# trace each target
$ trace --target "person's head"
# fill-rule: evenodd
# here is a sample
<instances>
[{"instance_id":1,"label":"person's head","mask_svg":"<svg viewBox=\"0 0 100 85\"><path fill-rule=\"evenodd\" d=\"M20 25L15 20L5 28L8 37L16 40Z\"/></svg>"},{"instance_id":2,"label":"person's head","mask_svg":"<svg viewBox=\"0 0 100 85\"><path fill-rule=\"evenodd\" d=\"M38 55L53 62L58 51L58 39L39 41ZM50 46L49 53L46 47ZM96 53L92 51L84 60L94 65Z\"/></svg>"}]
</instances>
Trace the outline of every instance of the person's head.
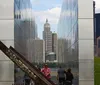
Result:
<instances>
[{"instance_id":1,"label":"person's head","mask_svg":"<svg viewBox=\"0 0 100 85\"><path fill-rule=\"evenodd\" d=\"M71 68L70 68L66 71L71 72Z\"/></svg>"},{"instance_id":2,"label":"person's head","mask_svg":"<svg viewBox=\"0 0 100 85\"><path fill-rule=\"evenodd\" d=\"M46 64L44 64L44 68L48 68L48 65Z\"/></svg>"}]
</instances>

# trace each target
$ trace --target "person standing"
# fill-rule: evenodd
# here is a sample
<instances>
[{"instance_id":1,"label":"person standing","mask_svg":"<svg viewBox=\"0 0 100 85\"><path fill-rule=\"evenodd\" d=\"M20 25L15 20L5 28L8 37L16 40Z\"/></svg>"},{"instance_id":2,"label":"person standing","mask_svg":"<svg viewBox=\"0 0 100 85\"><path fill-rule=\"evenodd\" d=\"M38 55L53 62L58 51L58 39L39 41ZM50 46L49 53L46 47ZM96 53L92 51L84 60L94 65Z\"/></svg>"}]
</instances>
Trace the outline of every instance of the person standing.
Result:
<instances>
[{"instance_id":1,"label":"person standing","mask_svg":"<svg viewBox=\"0 0 100 85\"><path fill-rule=\"evenodd\" d=\"M49 68L47 64L45 64L43 68L42 67L41 71L48 79L51 79L51 69Z\"/></svg>"},{"instance_id":2,"label":"person standing","mask_svg":"<svg viewBox=\"0 0 100 85\"><path fill-rule=\"evenodd\" d=\"M58 77L59 84L64 85L65 79L65 73L66 73L64 69L60 66L57 73L58 73L57 77Z\"/></svg>"},{"instance_id":3,"label":"person standing","mask_svg":"<svg viewBox=\"0 0 100 85\"><path fill-rule=\"evenodd\" d=\"M71 74L71 69L69 68L66 73L66 85L72 85L72 82L74 78L72 72Z\"/></svg>"}]
</instances>

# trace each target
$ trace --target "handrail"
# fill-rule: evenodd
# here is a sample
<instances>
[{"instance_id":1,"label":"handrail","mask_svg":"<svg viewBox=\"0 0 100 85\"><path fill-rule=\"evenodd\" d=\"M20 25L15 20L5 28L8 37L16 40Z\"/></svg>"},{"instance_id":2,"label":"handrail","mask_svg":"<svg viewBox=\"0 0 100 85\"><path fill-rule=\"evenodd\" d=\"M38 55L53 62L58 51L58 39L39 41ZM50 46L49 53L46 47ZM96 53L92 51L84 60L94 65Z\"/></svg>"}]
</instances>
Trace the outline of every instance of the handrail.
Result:
<instances>
[{"instance_id":1,"label":"handrail","mask_svg":"<svg viewBox=\"0 0 100 85\"><path fill-rule=\"evenodd\" d=\"M52 81L46 78L38 69L27 60L26 60L24 56L23 56L19 53L12 47L10 45L10 48L9 48L0 41L0 50L12 60L16 65L26 73L27 73L30 78L36 83L38 83L38 85L55 85Z\"/></svg>"}]
</instances>

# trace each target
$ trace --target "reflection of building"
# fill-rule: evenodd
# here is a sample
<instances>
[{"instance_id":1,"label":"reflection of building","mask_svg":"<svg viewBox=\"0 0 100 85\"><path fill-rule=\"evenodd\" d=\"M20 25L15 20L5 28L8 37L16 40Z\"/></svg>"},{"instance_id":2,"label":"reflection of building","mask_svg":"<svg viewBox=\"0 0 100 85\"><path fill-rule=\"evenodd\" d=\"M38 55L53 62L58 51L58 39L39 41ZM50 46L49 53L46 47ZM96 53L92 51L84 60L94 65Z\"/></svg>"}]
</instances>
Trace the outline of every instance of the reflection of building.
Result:
<instances>
[{"instance_id":1,"label":"reflection of building","mask_svg":"<svg viewBox=\"0 0 100 85\"><path fill-rule=\"evenodd\" d=\"M27 47L27 42L27 40L34 39L38 36L35 36L38 34L35 33L35 29L37 29L34 21L24 20L26 21L21 21L19 26L18 28L16 21L15 24L15 49L19 51L17 52L19 52L23 55L30 61L31 61L31 57L29 60L28 56L29 58L30 56L27 55L27 48L29 49L29 47ZM30 43L30 42L29 41L29 43Z\"/></svg>"},{"instance_id":2,"label":"reflection of building","mask_svg":"<svg viewBox=\"0 0 100 85\"><path fill-rule=\"evenodd\" d=\"M64 0L64 2L62 6L60 17L58 25L58 61L61 63L66 63L64 62L68 63L70 61L77 61L78 59L78 55L77 57L78 51L77 53L78 49L78 44L77 40L78 38L77 34L78 36L77 29L78 31L77 25L78 27L77 22L78 24L78 20L77 16L78 18L77 11L78 11L77 8L77 3L74 3L75 0L73 2L69 1L69 2L66 0ZM76 50L76 55L72 55L74 54L72 50ZM74 9L71 11L70 7L68 7L66 6L70 6ZM71 4L75 4L75 8L73 5Z\"/></svg>"},{"instance_id":3,"label":"reflection of building","mask_svg":"<svg viewBox=\"0 0 100 85\"><path fill-rule=\"evenodd\" d=\"M79 83L76 85L90 85L90 84L94 85L94 53L94 45L93 28L93 2L92 0L88 0L87 2L84 0L64 0L61 11L60 18L58 24L58 61L61 63L66 63L71 67L69 64L73 65L77 64L77 72L79 72ZM78 83L78 80L77 81Z\"/></svg>"},{"instance_id":4,"label":"reflection of building","mask_svg":"<svg viewBox=\"0 0 100 85\"><path fill-rule=\"evenodd\" d=\"M28 45L27 49L28 47L27 52L27 53L31 60L31 62L41 63L45 62L45 42L42 40L40 40L36 39L38 40L33 39L35 40L31 39L27 41L27 47Z\"/></svg>"},{"instance_id":5,"label":"reflection of building","mask_svg":"<svg viewBox=\"0 0 100 85\"><path fill-rule=\"evenodd\" d=\"M49 24L47 19L46 18L46 23L44 25L43 38L45 42L45 51L47 55L49 53L52 52L52 32L50 30L50 24Z\"/></svg>"},{"instance_id":6,"label":"reflection of building","mask_svg":"<svg viewBox=\"0 0 100 85\"><path fill-rule=\"evenodd\" d=\"M58 47L57 42L58 42L57 39L57 33L52 33L52 53L53 51L56 55L56 59L57 59L58 51L57 53L58 50L57 45Z\"/></svg>"},{"instance_id":7,"label":"reflection of building","mask_svg":"<svg viewBox=\"0 0 100 85\"><path fill-rule=\"evenodd\" d=\"M61 55L61 58L59 55L59 62L63 55L67 55L63 57L67 62L70 54L71 58L75 58L74 61L77 57L78 61L79 70L77 67L79 74L79 85L94 85L94 63L93 58L94 60L93 41L93 2L92 0L64 0L65 2L62 7L63 11L65 10L66 11L62 13L59 21L59 25L58 26L62 29L58 29L58 37L60 42L59 44L61 48L61 52L59 51ZM13 47L14 33L14 28L19 27L21 32L19 32L20 33L25 32L23 31L25 30L21 29L20 24L23 23L21 19L23 17L28 17L28 10L25 9L29 8L31 9L30 4L30 0L1 0L0 5L0 40L3 40L4 42L7 46L12 45ZM14 66L12 62L2 53L0 51L0 67L1 65L0 74L0 85L12 85L12 84L14 81ZM22 37L20 40L21 35L19 34L15 37L16 39L15 44L19 46L21 41L22 43ZM18 14L15 16L14 15L14 11L18 11ZM21 13L21 9L24 9L25 13L26 14ZM73 52L77 54L73 55ZM14 27L14 21L15 23L15 27ZM16 32L18 33L17 31L15 31L16 34ZM20 42L18 42L19 39ZM24 49L23 47L22 51ZM61 17L64 16L66 17ZM15 17L15 21L14 20ZM30 18L29 20L31 20ZM63 48L64 46L64 50Z\"/></svg>"},{"instance_id":8,"label":"reflection of building","mask_svg":"<svg viewBox=\"0 0 100 85\"><path fill-rule=\"evenodd\" d=\"M15 45L15 49L23 55L24 55L26 59L29 59L27 60L31 61L31 57L30 59L28 58L29 56L27 54L27 48L29 49L29 47L27 47L27 41L28 40L32 39L36 39L37 37L37 26L35 22L35 18L34 20L32 13L31 15L31 7L32 8L30 0L29 1L25 0L21 1L23 0L15 0L15 21L14 25L15 23L14 28L14 37ZM27 9L28 7L28 11ZM30 14L28 14L29 12ZM24 7L26 8L23 8Z\"/></svg>"},{"instance_id":9,"label":"reflection of building","mask_svg":"<svg viewBox=\"0 0 100 85\"><path fill-rule=\"evenodd\" d=\"M27 43L28 41L29 40L37 38L37 27L35 22L35 18L34 20L32 13L32 9L31 11L32 7L31 0L14 0L14 45L16 50L23 55L24 55L25 58L31 62L32 62L32 56L33 58L32 54L31 57L28 52L32 49L30 48L32 45L30 47L27 45L32 43L31 42ZM16 84L18 80L19 81L18 77L17 79L18 76L19 75L15 74L15 78L17 81L16 80Z\"/></svg>"},{"instance_id":10,"label":"reflection of building","mask_svg":"<svg viewBox=\"0 0 100 85\"><path fill-rule=\"evenodd\" d=\"M27 44L26 43L25 39L27 39L25 35L27 35L27 32L25 32L26 30L24 29L26 29L24 25L27 25L24 23L28 23L26 24L29 25L29 21L30 21L30 25L32 20L31 18L29 19L28 19L28 15L29 17L32 16L26 13L29 13L29 9L28 11L27 8L30 9L31 9L31 4L30 0L3 0L3 1L1 0L0 3L0 40L3 40L6 45L9 46L10 46L10 45L15 47L20 53L22 52L24 56L25 51L24 53L23 51L25 47L23 47ZM0 51L0 64L1 68L0 73L0 85L12 85L14 82L14 66L12 62L2 53ZM32 27L33 31L35 29L32 26L31 26L29 27L27 26L27 29L31 29L31 27ZM24 22L26 18L27 16L28 21L27 22ZM23 46L22 44L23 42ZM31 13L31 10L30 11Z\"/></svg>"},{"instance_id":11,"label":"reflection of building","mask_svg":"<svg viewBox=\"0 0 100 85\"><path fill-rule=\"evenodd\" d=\"M57 61L56 58L56 54L53 52L49 53L48 52L46 59L47 57L46 62L56 62Z\"/></svg>"}]
</instances>

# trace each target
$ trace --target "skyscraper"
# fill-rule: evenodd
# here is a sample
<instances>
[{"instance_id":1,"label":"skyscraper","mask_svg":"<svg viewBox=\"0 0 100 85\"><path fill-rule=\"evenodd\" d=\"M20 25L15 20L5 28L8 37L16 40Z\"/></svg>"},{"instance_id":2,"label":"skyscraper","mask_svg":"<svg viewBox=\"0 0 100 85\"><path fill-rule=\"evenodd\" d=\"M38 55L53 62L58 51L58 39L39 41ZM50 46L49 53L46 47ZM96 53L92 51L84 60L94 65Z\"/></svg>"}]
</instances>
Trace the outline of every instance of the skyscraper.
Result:
<instances>
[{"instance_id":1,"label":"skyscraper","mask_svg":"<svg viewBox=\"0 0 100 85\"><path fill-rule=\"evenodd\" d=\"M59 53L61 54L61 57L59 55L59 61L62 56L66 56L61 60L69 60L70 56L74 61L73 57L74 58L78 59L78 68L76 68L78 73L79 81L79 85L94 85L94 50L93 52L94 45L93 40L94 42L93 33L93 0L63 0L65 1L62 7L62 9L65 9L61 12L61 16L59 22L58 37L60 44L59 42L59 47L62 49L59 49ZM22 10L24 9L25 17L28 16L28 9L33 9L30 7L30 0L0 0L0 40L2 40L9 48L10 44L12 46L14 46L14 43L15 43L20 46L20 44L18 43L22 42L22 39L18 37L21 37L20 33L21 33L25 31L21 29L21 24L23 23L22 18L24 14L22 14ZM13 82L14 84L14 65L1 51L0 53L0 67L1 65L0 74L0 85L12 85ZM15 33L19 33L15 38L16 38L21 42L16 41L14 42L14 31L15 29ZM20 32L16 32L17 28L20 29ZM14 13L16 10L18 14L15 15ZM60 24L64 24L67 26L62 25ZM76 77L75 75L75 79L77 79ZM100 22L96 23L99 24L99 23ZM24 49L23 47L22 51ZM61 17L64 16L66 17ZM75 41L74 43L72 42ZM74 71L73 69L72 71ZM77 83L76 85L78 85Z\"/></svg>"},{"instance_id":2,"label":"skyscraper","mask_svg":"<svg viewBox=\"0 0 100 85\"><path fill-rule=\"evenodd\" d=\"M64 0L61 11L60 17L58 25L58 59L60 63L64 63L63 62L68 64L68 66L74 69L73 66L74 64L75 66L75 68L79 74L79 79L76 80L80 82L75 85L94 85L94 45L93 22L93 0L86 0L88 1L82 0Z\"/></svg>"},{"instance_id":3,"label":"skyscraper","mask_svg":"<svg viewBox=\"0 0 100 85\"><path fill-rule=\"evenodd\" d=\"M34 31L34 27L32 25L31 27L31 23L33 23L31 18L29 18L29 20L25 22L24 22L27 16L27 20L29 16L30 17L33 17L30 15L26 13L31 13L31 10L29 9L32 9L32 4L30 0L8 0L10 1L6 0L0 0L0 13L1 11L0 16L0 40L3 40L3 43L7 45L9 48L9 46L13 46L16 49L22 54L23 53L21 52L26 53L22 51L24 51L24 47L23 47L25 44L24 40L26 39L25 34L27 33L25 29L27 28L28 29L32 28L32 32ZM1 68L0 75L0 85L10 85L14 84L14 65L12 61L6 56L1 52L0 53L0 64ZM23 18L24 16L24 20ZM33 33L32 35L34 35ZM29 25L30 24L30 27Z\"/></svg>"},{"instance_id":4,"label":"skyscraper","mask_svg":"<svg viewBox=\"0 0 100 85\"><path fill-rule=\"evenodd\" d=\"M47 54L51 52L52 52L52 32L50 30L50 24L48 23L48 19L46 19L46 23L44 25L43 38L45 42L45 53Z\"/></svg>"},{"instance_id":5,"label":"skyscraper","mask_svg":"<svg viewBox=\"0 0 100 85\"><path fill-rule=\"evenodd\" d=\"M29 60L30 61L31 61L31 57L33 56L28 56L27 49L29 49L28 45L27 47L28 43L27 45L27 40L34 39L38 38L37 37L37 26L34 18L32 14L32 10L30 9L32 9L32 5L31 0L27 1L28 0L15 0L14 7L15 8L14 13L14 19L15 17L14 21L15 19L14 24L14 43L15 41L14 45L16 50L20 53L25 56L25 58ZM31 43L30 41L29 43Z\"/></svg>"},{"instance_id":6,"label":"skyscraper","mask_svg":"<svg viewBox=\"0 0 100 85\"><path fill-rule=\"evenodd\" d=\"M37 37L37 32L36 31L37 27L36 29L36 24L34 20L29 21L31 20L25 20L21 21L19 26L20 27L16 26L18 24L15 23L15 49L23 55L24 55L26 59L27 59L31 62L33 56L31 55L30 57L27 52L29 51L27 50L31 48L27 46L28 44L28 43L31 44L31 40L30 42L27 43L27 41L31 39L36 39Z\"/></svg>"},{"instance_id":7,"label":"skyscraper","mask_svg":"<svg viewBox=\"0 0 100 85\"><path fill-rule=\"evenodd\" d=\"M57 38L57 33L52 33L52 53L53 51L56 55L56 59L57 61L58 50L57 46L58 47L57 41L58 43Z\"/></svg>"},{"instance_id":8,"label":"skyscraper","mask_svg":"<svg viewBox=\"0 0 100 85\"><path fill-rule=\"evenodd\" d=\"M27 58L31 59L31 62L40 63L46 62L45 61L45 44L44 40L36 39L31 39L27 41L27 53L29 57Z\"/></svg>"}]
</instances>

